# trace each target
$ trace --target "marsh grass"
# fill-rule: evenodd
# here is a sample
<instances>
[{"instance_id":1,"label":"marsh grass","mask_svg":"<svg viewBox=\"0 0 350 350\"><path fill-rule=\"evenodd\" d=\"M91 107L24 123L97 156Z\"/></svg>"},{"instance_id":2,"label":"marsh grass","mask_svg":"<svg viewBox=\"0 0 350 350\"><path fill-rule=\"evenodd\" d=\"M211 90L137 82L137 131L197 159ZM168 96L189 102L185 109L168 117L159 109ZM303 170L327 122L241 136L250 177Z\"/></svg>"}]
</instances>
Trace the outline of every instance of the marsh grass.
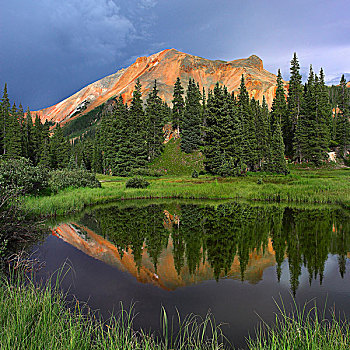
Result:
<instances>
[{"instance_id":1,"label":"marsh grass","mask_svg":"<svg viewBox=\"0 0 350 350\"><path fill-rule=\"evenodd\" d=\"M190 176L175 177L167 176L160 178L147 178L150 183L149 187L145 189L130 189L125 186L127 178L116 178L100 175L98 180L102 181L102 188L92 189L88 188L70 189L63 190L57 194L49 196L36 196L26 197L24 204L26 211L35 215L49 216L54 215L61 215L71 212L80 211L88 206L121 200L134 199L170 198L187 199L243 199L249 201L256 201L298 203L337 204L350 209L350 170L329 170L294 170L290 175L282 176L258 173L253 173L243 178L216 178L203 175L195 179ZM263 179L263 184L257 184L258 177Z\"/></svg>"},{"instance_id":2,"label":"marsh grass","mask_svg":"<svg viewBox=\"0 0 350 350\"><path fill-rule=\"evenodd\" d=\"M287 312L282 299L276 305L278 309L273 326L269 325L264 322L258 327L254 338L250 337L247 340L248 348L252 350L278 350L283 349L287 350L291 349L308 350L344 350L350 348L350 324L345 318L337 317L334 309L332 310L330 319L325 317L326 311L326 304L322 311L315 304L310 307L310 303L306 303L300 308L293 298L293 312Z\"/></svg>"},{"instance_id":3,"label":"marsh grass","mask_svg":"<svg viewBox=\"0 0 350 350\"><path fill-rule=\"evenodd\" d=\"M78 302L68 303L64 294L59 291L59 280L50 280L43 285L36 285L22 274L13 277L8 280L3 279L0 286L0 348L4 350L23 349L27 350L34 349L70 349L74 350L85 349L128 349L132 350L143 349L184 349L219 349L223 348L221 328L209 313L203 318L191 314L182 320L179 314L177 320L178 330L174 332L174 322L170 320L164 308L162 308L161 319L161 331L159 335L141 330L134 330L133 325L135 314L132 307L128 310L124 309L122 305L119 313L106 321L102 321L97 314L91 311L87 305Z\"/></svg>"}]
</instances>

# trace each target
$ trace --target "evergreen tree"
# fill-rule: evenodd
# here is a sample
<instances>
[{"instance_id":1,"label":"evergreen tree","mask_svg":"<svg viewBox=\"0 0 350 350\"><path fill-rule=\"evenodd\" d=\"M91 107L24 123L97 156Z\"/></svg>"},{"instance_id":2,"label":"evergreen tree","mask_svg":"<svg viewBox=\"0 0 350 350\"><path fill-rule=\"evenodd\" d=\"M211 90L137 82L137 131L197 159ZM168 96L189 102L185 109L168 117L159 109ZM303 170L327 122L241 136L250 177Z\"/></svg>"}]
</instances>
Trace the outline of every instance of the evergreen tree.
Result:
<instances>
[{"instance_id":1,"label":"evergreen tree","mask_svg":"<svg viewBox=\"0 0 350 350\"><path fill-rule=\"evenodd\" d=\"M213 174L226 175L236 175L240 164L241 151L240 150L240 122L237 109L231 96L225 87L221 88L217 82L213 92L209 90L206 106L206 124L204 128L204 142L203 153L205 156L205 166L206 170Z\"/></svg>"},{"instance_id":2,"label":"evergreen tree","mask_svg":"<svg viewBox=\"0 0 350 350\"><path fill-rule=\"evenodd\" d=\"M53 135L51 139L50 146L50 158L51 166L53 169L62 168L67 166L70 155L70 145L69 141L65 139L63 133L62 129L58 123L54 130Z\"/></svg>"},{"instance_id":3,"label":"evergreen tree","mask_svg":"<svg viewBox=\"0 0 350 350\"><path fill-rule=\"evenodd\" d=\"M199 88L195 81L190 78L189 81L186 95L185 104L184 114L182 126L181 139L181 148L184 152L189 153L199 149L201 142L201 132L203 124L202 113L202 107L200 102L202 98Z\"/></svg>"},{"instance_id":4,"label":"evergreen tree","mask_svg":"<svg viewBox=\"0 0 350 350\"><path fill-rule=\"evenodd\" d=\"M117 143L118 141L116 137L116 120L113 111L104 111L101 121L100 128L100 132L99 134L101 142L100 143L100 148L102 152L103 156L103 174L112 174L112 169L115 168L115 160L117 152Z\"/></svg>"},{"instance_id":5,"label":"evergreen tree","mask_svg":"<svg viewBox=\"0 0 350 350\"><path fill-rule=\"evenodd\" d=\"M184 100L183 98L184 90L181 84L180 78L178 76L177 79L174 85L173 98L172 102L173 106L172 111L172 127L175 129L180 129L183 120L184 108Z\"/></svg>"},{"instance_id":6,"label":"evergreen tree","mask_svg":"<svg viewBox=\"0 0 350 350\"><path fill-rule=\"evenodd\" d=\"M299 118L301 112L301 108L303 96L302 76L300 74L300 67L298 59L295 52L292 61L291 59L290 76L288 93L287 102L289 114L289 122L291 126L290 132L283 130L287 138L287 146L288 144L287 152L288 156L291 156L290 152L291 152L290 146L291 146L295 137L295 133L297 122ZM283 128L287 127L283 124Z\"/></svg>"},{"instance_id":7,"label":"evergreen tree","mask_svg":"<svg viewBox=\"0 0 350 350\"><path fill-rule=\"evenodd\" d=\"M350 142L350 126L349 122L350 112L350 101L349 92L346 86L346 80L343 74L340 83L339 109L340 111L337 116L336 125L336 141L338 142L340 149L340 153L342 157L345 157L347 153L347 149Z\"/></svg>"},{"instance_id":8,"label":"evergreen tree","mask_svg":"<svg viewBox=\"0 0 350 350\"><path fill-rule=\"evenodd\" d=\"M92 165L92 169L95 173L99 173L101 174L103 170L102 163L102 153L99 147L99 144L97 140L98 138L97 135L93 144L93 148Z\"/></svg>"},{"instance_id":9,"label":"evergreen tree","mask_svg":"<svg viewBox=\"0 0 350 350\"><path fill-rule=\"evenodd\" d=\"M133 161L131 165L133 169L142 168L146 166L148 160L147 156L146 125L146 119L145 114L143 108L141 96L141 83L137 80L133 94L129 112L129 124L130 122L128 133L130 141L130 149L129 151Z\"/></svg>"},{"instance_id":10,"label":"evergreen tree","mask_svg":"<svg viewBox=\"0 0 350 350\"><path fill-rule=\"evenodd\" d=\"M24 124L23 145L23 151L22 153L24 157L28 158L33 162L34 162L33 141L33 124L31 114L28 106L26 113L25 121Z\"/></svg>"},{"instance_id":11,"label":"evergreen tree","mask_svg":"<svg viewBox=\"0 0 350 350\"><path fill-rule=\"evenodd\" d=\"M272 130L271 143L271 169L274 173L283 174L287 174L288 170L285 158L284 149L284 144L283 140L281 127L280 122L278 118L274 118L273 123L271 130Z\"/></svg>"},{"instance_id":12,"label":"evergreen tree","mask_svg":"<svg viewBox=\"0 0 350 350\"><path fill-rule=\"evenodd\" d=\"M115 162L115 167L113 173L117 174L120 176L125 176L129 173L133 166L133 160L130 153L130 148L132 147L130 134L132 131L129 124L129 112L127 106L124 104L122 96L119 96L114 111L114 116L116 120L116 137L118 141L117 144L118 144Z\"/></svg>"},{"instance_id":13,"label":"evergreen tree","mask_svg":"<svg viewBox=\"0 0 350 350\"><path fill-rule=\"evenodd\" d=\"M12 108L8 116L8 124L6 128L6 132L4 142L5 140L6 157L11 158L16 158L20 157L22 152L21 145L21 128L15 103L14 103Z\"/></svg>"},{"instance_id":14,"label":"evergreen tree","mask_svg":"<svg viewBox=\"0 0 350 350\"><path fill-rule=\"evenodd\" d=\"M253 171L258 169L258 157L257 146L256 133L256 124L255 117L251 109L249 96L245 84L244 76L242 75L240 87L240 93L238 97L238 105L242 129L241 133L242 147L242 161L246 164L248 169Z\"/></svg>"},{"instance_id":15,"label":"evergreen tree","mask_svg":"<svg viewBox=\"0 0 350 350\"><path fill-rule=\"evenodd\" d=\"M280 69L278 69L277 82L277 87L275 97L273 101L271 113L273 119L276 118L278 119L282 129L283 139L285 147L286 153L288 156L292 156L293 152L293 144L292 125L288 111L282 77ZM271 121L274 122L274 120Z\"/></svg>"},{"instance_id":16,"label":"evergreen tree","mask_svg":"<svg viewBox=\"0 0 350 350\"><path fill-rule=\"evenodd\" d=\"M7 91L7 85L6 82L4 88L3 92L3 96L1 100L0 109L0 148L1 154L6 154L6 147L5 143L7 130L9 124L10 104L10 103Z\"/></svg>"},{"instance_id":17,"label":"evergreen tree","mask_svg":"<svg viewBox=\"0 0 350 350\"><path fill-rule=\"evenodd\" d=\"M158 92L156 80L155 80L153 88L151 92L148 96L146 104L147 130L146 137L147 141L148 161L152 161L161 154L163 147L163 139L164 141L163 132L163 128L164 124L163 119L163 111L164 111L161 99L158 95Z\"/></svg>"},{"instance_id":18,"label":"evergreen tree","mask_svg":"<svg viewBox=\"0 0 350 350\"><path fill-rule=\"evenodd\" d=\"M316 84L316 112L317 134L317 141L320 152L318 156L320 161L325 160L328 158L327 151L330 144L331 137L332 121L332 110L329 99L328 90L327 86L325 84L325 78L324 73L322 67L320 70L319 77Z\"/></svg>"}]
</instances>

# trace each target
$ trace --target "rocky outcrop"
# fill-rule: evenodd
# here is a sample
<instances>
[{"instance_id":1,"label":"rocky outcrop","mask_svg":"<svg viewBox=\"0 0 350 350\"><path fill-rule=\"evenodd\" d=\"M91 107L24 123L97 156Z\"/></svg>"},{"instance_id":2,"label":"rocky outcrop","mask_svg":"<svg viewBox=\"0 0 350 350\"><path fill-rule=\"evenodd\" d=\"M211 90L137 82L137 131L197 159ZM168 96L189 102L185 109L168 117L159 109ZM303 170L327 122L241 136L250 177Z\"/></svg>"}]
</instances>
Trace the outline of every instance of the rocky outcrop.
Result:
<instances>
[{"instance_id":1,"label":"rocky outcrop","mask_svg":"<svg viewBox=\"0 0 350 350\"><path fill-rule=\"evenodd\" d=\"M139 79L142 86L142 94L145 99L157 79L160 97L171 105L173 86L177 77L180 77L183 87L187 86L189 78L195 79L202 90L203 86L207 91L214 88L216 82L226 85L229 91L238 92L242 74L244 74L249 95L261 101L264 94L269 106L271 106L276 88L276 76L264 69L262 60L254 54L248 58L231 61L210 60L180 52L174 49L167 49L148 57L140 57L130 66L89 85L65 100L53 106L31 113L39 115L42 121L47 120L64 124L75 118L88 112L105 102L121 94L126 102L130 102L136 80Z\"/></svg>"}]
</instances>

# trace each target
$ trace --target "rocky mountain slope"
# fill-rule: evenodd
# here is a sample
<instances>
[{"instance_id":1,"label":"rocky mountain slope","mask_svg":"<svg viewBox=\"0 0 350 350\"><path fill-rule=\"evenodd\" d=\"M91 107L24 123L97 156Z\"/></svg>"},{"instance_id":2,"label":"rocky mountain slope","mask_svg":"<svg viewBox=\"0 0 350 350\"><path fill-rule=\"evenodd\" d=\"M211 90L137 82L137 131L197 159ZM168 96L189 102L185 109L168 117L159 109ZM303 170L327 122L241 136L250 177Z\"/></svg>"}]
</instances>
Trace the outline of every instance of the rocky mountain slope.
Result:
<instances>
[{"instance_id":1,"label":"rocky mountain slope","mask_svg":"<svg viewBox=\"0 0 350 350\"><path fill-rule=\"evenodd\" d=\"M199 84L200 88L212 89L217 82L226 85L229 91L239 92L240 76L244 74L248 91L250 95L261 101L264 94L270 107L275 93L276 76L264 69L262 60L254 54L248 58L231 61L210 60L180 52L174 49L167 49L147 57L140 57L130 66L91 84L56 105L31 113L40 115L42 121L47 120L64 124L75 118L92 110L112 98L121 94L126 102L130 102L136 80L139 79L142 86L142 95L145 100L156 78L160 97L170 104L172 99L173 87L177 77L180 77L183 87L187 86L189 78L194 78Z\"/></svg>"}]
</instances>

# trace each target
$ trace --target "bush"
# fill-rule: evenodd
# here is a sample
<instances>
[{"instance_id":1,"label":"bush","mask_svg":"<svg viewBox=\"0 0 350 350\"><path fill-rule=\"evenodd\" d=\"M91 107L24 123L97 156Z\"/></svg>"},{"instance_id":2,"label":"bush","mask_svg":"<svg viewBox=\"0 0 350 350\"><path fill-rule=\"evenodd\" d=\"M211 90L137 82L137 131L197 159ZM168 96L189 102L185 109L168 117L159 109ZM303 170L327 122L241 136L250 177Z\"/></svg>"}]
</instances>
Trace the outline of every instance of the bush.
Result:
<instances>
[{"instance_id":1,"label":"bush","mask_svg":"<svg viewBox=\"0 0 350 350\"><path fill-rule=\"evenodd\" d=\"M197 171L195 170L193 170L192 174L192 178L198 178L199 175Z\"/></svg>"},{"instance_id":2,"label":"bush","mask_svg":"<svg viewBox=\"0 0 350 350\"><path fill-rule=\"evenodd\" d=\"M39 192L44 189L48 187L48 170L44 167L39 165L39 166L34 167L29 159L24 158L3 160L0 163L0 187L4 188L6 187L15 188L25 194L34 194Z\"/></svg>"},{"instance_id":3,"label":"bush","mask_svg":"<svg viewBox=\"0 0 350 350\"><path fill-rule=\"evenodd\" d=\"M60 170L55 170L50 173L49 186L53 192L57 192L60 190L70 187L76 188L83 187L88 187L92 188L101 187L100 182L96 179L96 175L90 172L83 169L64 169Z\"/></svg>"},{"instance_id":4,"label":"bush","mask_svg":"<svg viewBox=\"0 0 350 350\"><path fill-rule=\"evenodd\" d=\"M149 186L151 184L143 178L138 176L130 179L126 182L126 188L145 188Z\"/></svg>"},{"instance_id":5,"label":"bush","mask_svg":"<svg viewBox=\"0 0 350 350\"><path fill-rule=\"evenodd\" d=\"M258 185L262 185L264 183L263 178L259 177L261 178L258 178L257 183Z\"/></svg>"}]
</instances>

